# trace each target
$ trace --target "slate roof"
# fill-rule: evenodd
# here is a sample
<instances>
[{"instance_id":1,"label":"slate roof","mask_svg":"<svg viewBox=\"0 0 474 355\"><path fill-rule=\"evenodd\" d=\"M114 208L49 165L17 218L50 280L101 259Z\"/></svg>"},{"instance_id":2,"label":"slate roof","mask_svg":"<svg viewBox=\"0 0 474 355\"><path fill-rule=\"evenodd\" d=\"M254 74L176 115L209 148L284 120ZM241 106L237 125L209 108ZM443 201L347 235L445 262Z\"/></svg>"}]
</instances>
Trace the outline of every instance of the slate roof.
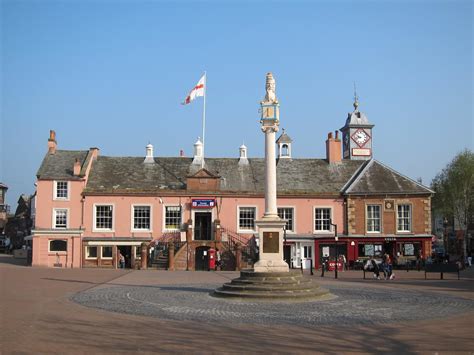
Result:
<instances>
[{"instance_id":1,"label":"slate roof","mask_svg":"<svg viewBox=\"0 0 474 355\"><path fill-rule=\"evenodd\" d=\"M61 150L57 150L55 154L51 154L47 153L37 173L38 179L57 179L72 180L79 179L79 177L73 175L73 169L76 158L83 164L87 156L89 151L77 151Z\"/></svg>"},{"instance_id":2,"label":"slate roof","mask_svg":"<svg viewBox=\"0 0 474 355\"><path fill-rule=\"evenodd\" d=\"M343 189L343 193L350 195L353 194L364 194L362 195L371 194L431 194L435 192L425 186L403 175L375 160L371 160L354 180L349 182Z\"/></svg>"},{"instance_id":3,"label":"slate roof","mask_svg":"<svg viewBox=\"0 0 474 355\"><path fill-rule=\"evenodd\" d=\"M186 189L186 178L195 174L201 167L192 164L192 158L179 157L175 158L155 158L155 164L143 164L143 157L114 157L100 156L93 163L85 193L139 193ZM366 162L360 161L344 161L339 164L329 164L323 159L281 159L277 165L277 189L279 194L339 194L342 188L354 174ZM205 158L205 167L208 171L221 177L221 192L227 192L264 193L264 158L249 158L246 165L238 164L239 158Z\"/></svg>"}]
</instances>

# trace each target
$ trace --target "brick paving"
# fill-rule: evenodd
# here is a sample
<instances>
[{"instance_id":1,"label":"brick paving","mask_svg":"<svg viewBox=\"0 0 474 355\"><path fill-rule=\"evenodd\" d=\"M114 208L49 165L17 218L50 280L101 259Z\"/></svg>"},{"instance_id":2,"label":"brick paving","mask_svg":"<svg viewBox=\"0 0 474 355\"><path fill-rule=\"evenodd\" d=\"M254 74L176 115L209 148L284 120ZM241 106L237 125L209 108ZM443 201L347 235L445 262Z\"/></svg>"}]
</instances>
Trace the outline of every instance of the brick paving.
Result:
<instances>
[{"instance_id":1,"label":"brick paving","mask_svg":"<svg viewBox=\"0 0 474 355\"><path fill-rule=\"evenodd\" d=\"M209 297L208 290L237 276L234 272L179 272L76 269L50 269L32 268L12 264L9 256L0 255L0 313L0 348L2 353L143 353L166 352L225 353L253 353L258 352L303 353L311 352L334 353L350 352L369 353L473 353L474 279L473 270L463 272L460 280L454 275L445 275L446 280L435 280L440 275L430 274L430 280L424 281L424 273L414 271L398 273L394 281L362 280L362 271L341 272L337 281L330 272L323 279L317 274L313 277L324 287L331 289L339 298L319 303L333 305L324 307L324 322L309 322L319 314L298 313L302 317L285 318L267 304L263 316L260 307L232 302L230 309L227 301L217 300L226 307L214 310L207 307L216 300ZM127 313L107 311L80 305L72 300L80 295L131 295L127 300L139 296L139 302L150 301L156 304L157 289L166 295L164 301L169 301L178 291L191 296L167 305L173 312L143 315L135 315L132 308ZM384 295L389 295L389 302L383 303L383 309L366 311L367 304L378 304ZM396 313L401 305L408 308L403 313ZM136 307L136 302L123 304L128 308ZM289 305L294 310L304 303ZM347 312L353 313L344 317L336 316ZM156 305L151 303L150 309L157 309ZM344 312L340 312L341 301ZM360 317L357 323L355 314Z\"/></svg>"}]
</instances>

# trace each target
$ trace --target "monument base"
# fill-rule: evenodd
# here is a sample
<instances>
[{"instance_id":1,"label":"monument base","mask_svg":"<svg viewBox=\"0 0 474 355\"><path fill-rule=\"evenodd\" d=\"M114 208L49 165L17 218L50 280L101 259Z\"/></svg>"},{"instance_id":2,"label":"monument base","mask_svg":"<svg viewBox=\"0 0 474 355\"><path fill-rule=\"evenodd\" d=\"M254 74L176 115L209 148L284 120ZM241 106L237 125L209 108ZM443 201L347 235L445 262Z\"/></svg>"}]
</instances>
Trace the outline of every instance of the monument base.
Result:
<instances>
[{"instance_id":1,"label":"monument base","mask_svg":"<svg viewBox=\"0 0 474 355\"><path fill-rule=\"evenodd\" d=\"M289 266L283 259L283 229L287 221L281 219L277 216L264 216L261 220L255 221L259 231L259 260L254 265L254 272L289 272Z\"/></svg>"},{"instance_id":2,"label":"monument base","mask_svg":"<svg viewBox=\"0 0 474 355\"><path fill-rule=\"evenodd\" d=\"M327 289L322 288L315 282L311 278L303 276L300 270L294 270L282 272L255 272L252 270L242 270L239 278L233 279L230 283L226 283L221 287L214 291L213 296L219 297L249 299L275 300L278 301L302 301L320 299L328 299L332 296Z\"/></svg>"}]
</instances>

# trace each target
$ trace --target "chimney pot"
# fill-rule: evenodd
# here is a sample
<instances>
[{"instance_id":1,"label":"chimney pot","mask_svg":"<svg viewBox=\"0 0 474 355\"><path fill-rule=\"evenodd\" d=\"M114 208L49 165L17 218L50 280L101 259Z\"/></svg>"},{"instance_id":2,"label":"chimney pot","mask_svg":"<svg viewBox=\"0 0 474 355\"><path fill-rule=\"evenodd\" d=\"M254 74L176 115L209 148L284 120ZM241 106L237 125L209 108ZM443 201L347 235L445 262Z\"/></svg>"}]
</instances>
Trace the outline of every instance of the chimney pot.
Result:
<instances>
[{"instance_id":1,"label":"chimney pot","mask_svg":"<svg viewBox=\"0 0 474 355\"><path fill-rule=\"evenodd\" d=\"M328 139L332 139L332 132L329 132L328 135Z\"/></svg>"}]
</instances>

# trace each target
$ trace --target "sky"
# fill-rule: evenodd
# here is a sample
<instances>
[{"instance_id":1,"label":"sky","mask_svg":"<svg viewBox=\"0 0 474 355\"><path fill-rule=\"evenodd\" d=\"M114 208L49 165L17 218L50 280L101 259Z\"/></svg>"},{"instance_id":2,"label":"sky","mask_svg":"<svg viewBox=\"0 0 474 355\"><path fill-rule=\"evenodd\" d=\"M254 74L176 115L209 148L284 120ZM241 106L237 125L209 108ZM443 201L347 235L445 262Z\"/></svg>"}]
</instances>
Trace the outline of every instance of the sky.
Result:
<instances>
[{"instance_id":1,"label":"sky","mask_svg":"<svg viewBox=\"0 0 474 355\"><path fill-rule=\"evenodd\" d=\"M14 209L20 194L33 194L36 173L46 152L50 128L55 130L59 149L82 150L99 146L101 156L145 156L145 146L151 142L156 156L178 156L181 148L187 157L193 155L193 145L202 133L203 99L199 98L186 107L180 103L206 70L207 76L205 149L207 157L238 157L241 143L247 145L249 157L264 157L264 137L259 124L259 103L265 96L265 73L273 72L276 82L276 93L280 103L280 125L293 140L292 155L296 158L325 158L325 142L328 133L342 127L352 107L355 82L361 110L375 126L373 130L373 157L412 179L421 178L426 186L456 154L466 148L473 150L473 6L471 1L223 1L1 0L0 181L8 186L7 201Z\"/></svg>"}]
</instances>

